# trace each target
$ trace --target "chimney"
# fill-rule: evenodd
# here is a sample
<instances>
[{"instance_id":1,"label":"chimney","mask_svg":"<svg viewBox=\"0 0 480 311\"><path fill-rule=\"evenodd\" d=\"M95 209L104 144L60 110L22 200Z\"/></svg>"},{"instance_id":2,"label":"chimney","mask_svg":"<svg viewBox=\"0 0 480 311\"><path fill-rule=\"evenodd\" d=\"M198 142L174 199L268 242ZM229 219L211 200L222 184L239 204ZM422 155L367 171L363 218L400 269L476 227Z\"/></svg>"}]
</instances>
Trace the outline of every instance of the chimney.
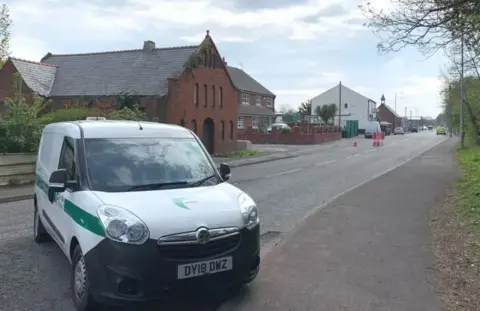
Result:
<instances>
[{"instance_id":1,"label":"chimney","mask_svg":"<svg viewBox=\"0 0 480 311\"><path fill-rule=\"evenodd\" d=\"M146 41L144 41L143 51L146 52L152 52L156 47L155 42L148 40Z\"/></svg>"},{"instance_id":2,"label":"chimney","mask_svg":"<svg viewBox=\"0 0 480 311\"><path fill-rule=\"evenodd\" d=\"M227 62L225 61L225 57L222 57L222 60L225 66L227 66Z\"/></svg>"}]
</instances>

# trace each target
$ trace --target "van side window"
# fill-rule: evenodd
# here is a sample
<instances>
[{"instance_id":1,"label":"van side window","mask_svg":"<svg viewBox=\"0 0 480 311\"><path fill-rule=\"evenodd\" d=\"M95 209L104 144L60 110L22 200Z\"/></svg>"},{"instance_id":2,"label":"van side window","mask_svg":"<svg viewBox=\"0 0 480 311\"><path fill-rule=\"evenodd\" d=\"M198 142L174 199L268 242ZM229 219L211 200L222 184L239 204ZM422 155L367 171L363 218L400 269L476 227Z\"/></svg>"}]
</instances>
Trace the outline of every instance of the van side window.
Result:
<instances>
[{"instance_id":1,"label":"van side window","mask_svg":"<svg viewBox=\"0 0 480 311\"><path fill-rule=\"evenodd\" d=\"M74 140L68 136L64 139L60 156L59 164L58 169L66 169L67 172L68 180L75 180L77 176L76 171L75 155L74 148Z\"/></svg>"},{"instance_id":2,"label":"van side window","mask_svg":"<svg viewBox=\"0 0 480 311\"><path fill-rule=\"evenodd\" d=\"M52 169L52 164L55 165L52 160L55 157L52 157L53 143L53 139L52 134L48 133L45 133L42 138L41 140L40 151L40 161L42 165L48 169Z\"/></svg>"}]
</instances>

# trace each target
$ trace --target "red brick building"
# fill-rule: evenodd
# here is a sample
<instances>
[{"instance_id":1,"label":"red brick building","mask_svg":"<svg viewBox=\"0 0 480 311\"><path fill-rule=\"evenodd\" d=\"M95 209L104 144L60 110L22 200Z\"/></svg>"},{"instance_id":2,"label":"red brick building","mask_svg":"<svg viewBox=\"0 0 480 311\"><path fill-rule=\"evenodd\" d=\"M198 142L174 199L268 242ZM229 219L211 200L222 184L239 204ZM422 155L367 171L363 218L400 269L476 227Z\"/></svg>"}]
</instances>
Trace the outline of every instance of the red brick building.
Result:
<instances>
[{"instance_id":1,"label":"red brick building","mask_svg":"<svg viewBox=\"0 0 480 311\"><path fill-rule=\"evenodd\" d=\"M0 71L0 117L5 114L4 98L14 96L13 75L17 71L24 81L23 92L27 95L36 93L55 102L55 109L77 105L83 106L88 104L107 109L113 109L117 106L119 99L127 96L137 99L149 120L177 124L190 128L201 138L209 152L214 153L236 150L238 105L239 92L234 85L222 58L207 30L207 34L201 45L165 48L156 48L155 42L145 40L143 49L79 54L66 54L56 55L49 53L39 62L9 58Z\"/></svg>"},{"instance_id":2,"label":"red brick building","mask_svg":"<svg viewBox=\"0 0 480 311\"><path fill-rule=\"evenodd\" d=\"M240 133L245 132L246 129L251 126L255 132L256 131L265 132L270 125L274 123L275 117L274 103L276 96L269 90L242 69L230 66L226 67L234 84L239 91L238 104L238 115L237 128Z\"/></svg>"},{"instance_id":3,"label":"red brick building","mask_svg":"<svg viewBox=\"0 0 480 311\"><path fill-rule=\"evenodd\" d=\"M392 123L392 128L403 126L402 125L401 117L390 107L384 103L382 103L378 108L378 114L380 118L380 121Z\"/></svg>"}]
</instances>

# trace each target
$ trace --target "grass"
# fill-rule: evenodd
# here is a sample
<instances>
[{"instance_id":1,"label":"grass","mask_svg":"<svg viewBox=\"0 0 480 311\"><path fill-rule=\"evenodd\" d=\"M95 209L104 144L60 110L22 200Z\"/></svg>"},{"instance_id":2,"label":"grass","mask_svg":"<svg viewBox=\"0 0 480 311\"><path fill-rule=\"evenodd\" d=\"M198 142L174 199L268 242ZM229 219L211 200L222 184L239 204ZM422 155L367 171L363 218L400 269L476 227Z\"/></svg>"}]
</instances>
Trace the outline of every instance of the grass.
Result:
<instances>
[{"instance_id":1,"label":"grass","mask_svg":"<svg viewBox=\"0 0 480 311\"><path fill-rule=\"evenodd\" d=\"M232 158L242 158L258 156L263 154L263 152L253 149L246 149L242 150L239 150L231 152L222 153L216 154L217 157Z\"/></svg>"},{"instance_id":2,"label":"grass","mask_svg":"<svg viewBox=\"0 0 480 311\"><path fill-rule=\"evenodd\" d=\"M456 158L460 170L461 176L457 183L448 190L443 200L433 208L431 225L437 275L437 291L441 297L447 311L469 311L480 310L480 170L480 147L468 143L465 149L457 149Z\"/></svg>"},{"instance_id":3,"label":"grass","mask_svg":"<svg viewBox=\"0 0 480 311\"><path fill-rule=\"evenodd\" d=\"M463 221L465 225L474 239L471 252L473 264L480 265L480 146L472 144L468 144L465 149L457 149L457 158L462 170L462 177L459 181L456 189L457 194L456 207L459 213L459 216Z\"/></svg>"}]
</instances>

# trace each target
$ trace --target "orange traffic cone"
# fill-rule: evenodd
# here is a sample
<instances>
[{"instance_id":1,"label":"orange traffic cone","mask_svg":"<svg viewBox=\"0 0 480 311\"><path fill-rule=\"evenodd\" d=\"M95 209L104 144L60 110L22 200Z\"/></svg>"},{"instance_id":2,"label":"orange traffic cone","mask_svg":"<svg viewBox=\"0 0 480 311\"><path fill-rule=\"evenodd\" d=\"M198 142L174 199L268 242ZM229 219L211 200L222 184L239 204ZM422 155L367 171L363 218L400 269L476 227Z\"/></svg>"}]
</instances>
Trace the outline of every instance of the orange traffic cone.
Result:
<instances>
[{"instance_id":1,"label":"orange traffic cone","mask_svg":"<svg viewBox=\"0 0 480 311\"><path fill-rule=\"evenodd\" d=\"M375 148L376 144L376 139L373 139L372 143L372 147L373 145Z\"/></svg>"},{"instance_id":2,"label":"orange traffic cone","mask_svg":"<svg viewBox=\"0 0 480 311\"><path fill-rule=\"evenodd\" d=\"M353 147L358 147L358 143L357 140L354 140L353 145Z\"/></svg>"}]
</instances>

